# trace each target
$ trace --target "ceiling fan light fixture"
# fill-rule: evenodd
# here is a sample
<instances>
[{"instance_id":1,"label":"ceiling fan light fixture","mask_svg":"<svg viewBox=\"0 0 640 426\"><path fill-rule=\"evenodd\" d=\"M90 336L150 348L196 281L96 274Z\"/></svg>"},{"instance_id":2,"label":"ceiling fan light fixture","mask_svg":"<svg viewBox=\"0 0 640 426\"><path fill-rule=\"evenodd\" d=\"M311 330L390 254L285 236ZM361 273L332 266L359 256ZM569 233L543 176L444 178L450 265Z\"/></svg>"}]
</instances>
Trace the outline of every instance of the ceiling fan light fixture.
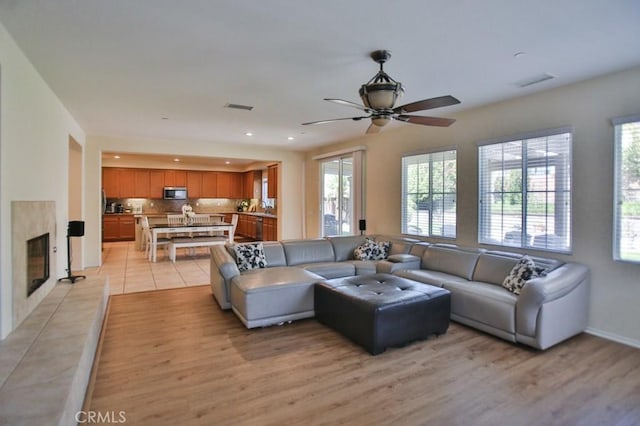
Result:
<instances>
[{"instance_id":1,"label":"ceiling fan light fixture","mask_svg":"<svg viewBox=\"0 0 640 426\"><path fill-rule=\"evenodd\" d=\"M388 124L391 120L391 118L387 116L376 116L372 117L372 122L375 126L382 127L383 127Z\"/></svg>"},{"instance_id":2,"label":"ceiling fan light fixture","mask_svg":"<svg viewBox=\"0 0 640 426\"><path fill-rule=\"evenodd\" d=\"M362 85L359 91L360 96L365 106L374 110L385 109L392 109L396 102L403 92L402 84L398 82L393 82L377 83L375 82Z\"/></svg>"}]
</instances>

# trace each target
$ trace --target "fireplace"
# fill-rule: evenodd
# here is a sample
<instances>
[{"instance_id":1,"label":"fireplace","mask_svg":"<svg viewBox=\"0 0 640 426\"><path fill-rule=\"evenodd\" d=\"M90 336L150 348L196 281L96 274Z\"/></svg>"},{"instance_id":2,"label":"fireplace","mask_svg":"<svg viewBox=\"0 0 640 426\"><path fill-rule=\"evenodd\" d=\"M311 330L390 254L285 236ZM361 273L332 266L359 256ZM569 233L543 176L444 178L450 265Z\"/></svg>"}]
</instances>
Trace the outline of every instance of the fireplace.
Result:
<instances>
[{"instance_id":1,"label":"fireplace","mask_svg":"<svg viewBox=\"0 0 640 426\"><path fill-rule=\"evenodd\" d=\"M27 245L27 297L31 295L34 292L48 280L50 267L49 264L49 233L44 234L28 240Z\"/></svg>"}]
</instances>

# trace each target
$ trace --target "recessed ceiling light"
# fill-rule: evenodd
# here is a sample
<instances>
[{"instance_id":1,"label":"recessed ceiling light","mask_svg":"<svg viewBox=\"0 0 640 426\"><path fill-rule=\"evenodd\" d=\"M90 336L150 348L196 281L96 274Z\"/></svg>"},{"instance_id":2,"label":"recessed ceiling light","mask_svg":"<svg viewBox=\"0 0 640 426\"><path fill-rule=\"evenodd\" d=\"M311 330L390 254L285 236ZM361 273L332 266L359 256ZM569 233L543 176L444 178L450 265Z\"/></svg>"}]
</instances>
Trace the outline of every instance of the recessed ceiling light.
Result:
<instances>
[{"instance_id":1,"label":"recessed ceiling light","mask_svg":"<svg viewBox=\"0 0 640 426\"><path fill-rule=\"evenodd\" d=\"M253 133L251 132L246 132L245 135L248 136L253 136Z\"/></svg>"},{"instance_id":2,"label":"recessed ceiling light","mask_svg":"<svg viewBox=\"0 0 640 426\"><path fill-rule=\"evenodd\" d=\"M231 162L229 161L225 161L226 166L227 165L231 164Z\"/></svg>"},{"instance_id":3,"label":"recessed ceiling light","mask_svg":"<svg viewBox=\"0 0 640 426\"><path fill-rule=\"evenodd\" d=\"M291 141L295 139L294 137L290 136L286 139L290 141Z\"/></svg>"},{"instance_id":4,"label":"recessed ceiling light","mask_svg":"<svg viewBox=\"0 0 640 426\"><path fill-rule=\"evenodd\" d=\"M114 158L115 159L119 159L122 158L118 155L114 155L113 159Z\"/></svg>"},{"instance_id":5,"label":"recessed ceiling light","mask_svg":"<svg viewBox=\"0 0 640 426\"><path fill-rule=\"evenodd\" d=\"M180 162L180 159L178 158L174 158L173 161L176 162Z\"/></svg>"}]
</instances>

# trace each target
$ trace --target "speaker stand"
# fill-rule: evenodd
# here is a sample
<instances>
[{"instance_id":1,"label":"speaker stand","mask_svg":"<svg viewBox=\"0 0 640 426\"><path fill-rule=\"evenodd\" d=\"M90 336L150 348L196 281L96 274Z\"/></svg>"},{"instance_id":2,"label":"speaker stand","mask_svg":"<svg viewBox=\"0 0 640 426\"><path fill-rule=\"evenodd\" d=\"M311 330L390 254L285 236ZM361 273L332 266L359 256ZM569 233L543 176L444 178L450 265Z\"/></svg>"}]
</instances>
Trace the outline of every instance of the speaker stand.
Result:
<instances>
[{"instance_id":1,"label":"speaker stand","mask_svg":"<svg viewBox=\"0 0 640 426\"><path fill-rule=\"evenodd\" d=\"M71 249L70 236L67 232L67 268L68 276L58 279L58 282L65 280L69 280L71 284L74 284L76 280L82 279L86 279L86 275L72 275L71 266Z\"/></svg>"}]
</instances>

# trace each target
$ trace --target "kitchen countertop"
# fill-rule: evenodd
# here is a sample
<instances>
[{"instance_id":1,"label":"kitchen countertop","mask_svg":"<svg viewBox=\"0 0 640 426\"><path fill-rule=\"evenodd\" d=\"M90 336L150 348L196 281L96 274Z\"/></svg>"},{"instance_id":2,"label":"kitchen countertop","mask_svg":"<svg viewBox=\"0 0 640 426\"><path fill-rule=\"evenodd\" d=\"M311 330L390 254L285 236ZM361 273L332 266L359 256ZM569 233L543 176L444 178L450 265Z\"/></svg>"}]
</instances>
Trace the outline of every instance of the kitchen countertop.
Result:
<instances>
[{"instance_id":1,"label":"kitchen countertop","mask_svg":"<svg viewBox=\"0 0 640 426\"><path fill-rule=\"evenodd\" d=\"M167 214L183 214L180 212L164 212L160 213L104 213L103 216L131 216L140 217L145 216L149 217L154 218L166 217ZM238 214L254 216L259 217L264 217L277 219L277 215L268 213L260 212L239 212L217 213L203 213L193 212L199 214L208 214L212 216L223 216L226 214Z\"/></svg>"}]
</instances>

